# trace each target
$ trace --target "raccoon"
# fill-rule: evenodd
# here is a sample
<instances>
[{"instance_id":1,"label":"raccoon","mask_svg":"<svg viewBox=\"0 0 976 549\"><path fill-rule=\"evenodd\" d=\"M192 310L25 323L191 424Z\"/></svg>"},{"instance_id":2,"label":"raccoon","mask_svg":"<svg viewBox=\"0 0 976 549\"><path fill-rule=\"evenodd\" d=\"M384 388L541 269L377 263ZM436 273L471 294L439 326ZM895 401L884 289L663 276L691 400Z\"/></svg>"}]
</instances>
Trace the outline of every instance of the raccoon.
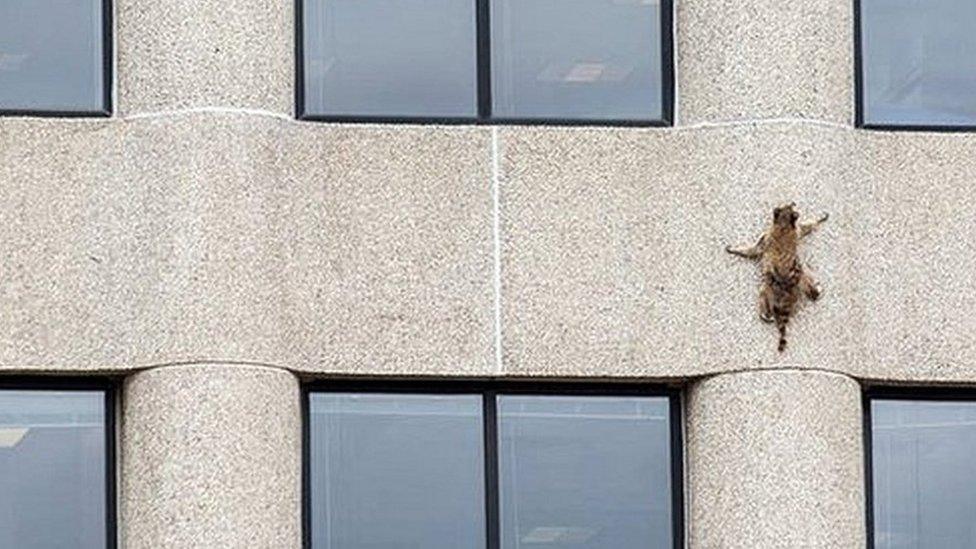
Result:
<instances>
[{"instance_id":1,"label":"raccoon","mask_svg":"<svg viewBox=\"0 0 976 549\"><path fill-rule=\"evenodd\" d=\"M817 220L805 223L798 223L799 215L795 209L795 202L774 208L772 224L760 237L756 244L750 247L726 248L728 253L751 259L759 259L761 263L762 280L759 298L759 315L764 322L775 323L779 332L778 351L783 352L786 347L786 327L801 297L805 296L812 301L818 300L821 294L819 286L804 269L797 253L799 240L808 235L829 218L826 213Z\"/></svg>"}]
</instances>

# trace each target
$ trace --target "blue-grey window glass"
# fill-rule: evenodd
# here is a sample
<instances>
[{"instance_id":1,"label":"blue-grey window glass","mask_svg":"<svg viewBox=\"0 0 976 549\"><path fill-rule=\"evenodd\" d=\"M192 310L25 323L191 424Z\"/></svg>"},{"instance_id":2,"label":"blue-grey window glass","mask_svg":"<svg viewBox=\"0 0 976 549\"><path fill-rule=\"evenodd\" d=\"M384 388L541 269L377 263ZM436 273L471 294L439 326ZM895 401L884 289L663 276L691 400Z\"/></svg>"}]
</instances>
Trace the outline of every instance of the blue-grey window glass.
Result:
<instances>
[{"instance_id":1,"label":"blue-grey window glass","mask_svg":"<svg viewBox=\"0 0 976 549\"><path fill-rule=\"evenodd\" d=\"M479 395L448 395L313 393L310 398L310 477L312 546L316 549L424 548L430 549L485 548L484 481L482 401Z\"/></svg>"},{"instance_id":2,"label":"blue-grey window glass","mask_svg":"<svg viewBox=\"0 0 976 549\"><path fill-rule=\"evenodd\" d=\"M666 397L520 396L499 396L498 403L501 547L505 549L534 549L542 547L571 547L575 549L662 549L672 547L672 502L669 403Z\"/></svg>"},{"instance_id":3,"label":"blue-grey window glass","mask_svg":"<svg viewBox=\"0 0 976 549\"><path fill-rule=\"evenodd\" d=\"M874 542L876 548L951 548L976 547L976 430L976 402L886 400L871 400L872 468Z\"/></svg>"},{"instance_id":4,"label":"blue-grey window glass","mask_svg":"<svg viewBox=\"0 0 976 549\"><path fill-rule=\"evenodd\" d=\"M0 111L104 111L103 23L102 0L0 0Z\"/></svg>"},{"instance_id":5,"label":"blue-grey window glass","mask_svg":"<svg viewBox=\"0 0 976 549\"><path fill-rule=\"evenodd\" d=\"M971 0L859 0L861 13L862 115L864 123L882 125L976 125L976 31L976 3Z\"/></svg>"},{"instance_id":6,"label":"blue-grey window glass","mask_svg":"<svg viewBox=\"0 0 976 549\"><path fill-rule=\"evenodd\" d=\"M504 118L538 118L604 120L657 120L662 118L662 48L660 0L491 0L491 55L493 116Z\"/></svg>"},{"instance_id":7,"label":"blue-grey window glass","mask_svg":"<svg viewBox=\"0 0 976 549\"><path fill-rule=\"evenodd\" d=\"M304 40L304 108L307 115L402 117L474 117L477 111L476 17L474 0L302 0L304 8L303 20Z\"/></svg>"},{"instance_id":8,"label":"blue-grey window glass","mask_svg":"<svg viewBox=\"0 0 976 549\"><path fill-rule=\"evenodd\" d=\"M100 391L70 391L0 390L0 547L26 549L74 548L83 549L106 548L106 439L105 394Z\"/></svg>"}]
</instances>

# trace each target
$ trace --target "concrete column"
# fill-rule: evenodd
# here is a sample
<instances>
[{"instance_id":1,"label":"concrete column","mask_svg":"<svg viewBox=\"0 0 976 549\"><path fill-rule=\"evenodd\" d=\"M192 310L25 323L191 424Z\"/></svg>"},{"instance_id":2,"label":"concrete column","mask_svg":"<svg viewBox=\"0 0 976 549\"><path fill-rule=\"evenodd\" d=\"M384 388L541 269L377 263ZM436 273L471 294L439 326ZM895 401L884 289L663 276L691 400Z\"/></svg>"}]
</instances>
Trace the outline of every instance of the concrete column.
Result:
<instances>
[{"instance_id":1,"label":"concrete column","mask_svg":"<svg viewBox=\"0 0 976 549\"><path fill-rule=\"evenodd\" d=\"M807 118L847 124L853 121L853 2L846 0L677 0L675 32L677 37L678 121L683 125L702 122L764 118Z\"/></svg>"},{"instance_id":2,"label":"concrete column","mask_svg":"<svg viewBox=\"0 0 976 549\"><path fill-rule=\"evenodd\" d=\"M299 384L290 372L262 367L209 364L158 368L141 372L127 379L123 394L121 522L123 548L300 548L300 501L301 441Z\"/></svg>"},{"instance_id":3,"label":"concrete column","mask_svg":"<svg viewBox=\"0 0 976 549\"><path fill-rule=\"evenodd\" d=\"M861 395L859 384L847 376L816 371L784 370L724 374L701 381L691 389L688 410L688 475L690 548L831 548L864 547L865 530Z\"/></svg>"},{"instance_id":4,"label":"concrete column","mask_svg":"<svg viewBox=\"0 0 976 549\"><path fill-rule=\"evenodd\" d=\"M294 49L294 27L293 2L286 0L117 0L116 5L117 93L116 112L125 115L189 108L212 107L261 109L288 115L293 114Z\"/></svg>"}]
</instances>

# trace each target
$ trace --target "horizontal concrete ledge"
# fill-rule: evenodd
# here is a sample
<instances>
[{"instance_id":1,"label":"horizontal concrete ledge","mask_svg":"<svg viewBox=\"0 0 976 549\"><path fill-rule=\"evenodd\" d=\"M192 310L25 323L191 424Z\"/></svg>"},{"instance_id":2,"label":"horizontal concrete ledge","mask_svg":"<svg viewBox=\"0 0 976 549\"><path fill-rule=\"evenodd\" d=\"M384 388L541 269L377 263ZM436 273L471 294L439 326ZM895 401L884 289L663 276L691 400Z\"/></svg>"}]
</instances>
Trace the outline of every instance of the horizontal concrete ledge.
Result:
<instances>
[{"instance_id":1,"label":"horizontal concrete ledge","mask_svg":"<svg viewBox=\"0 0 976 549\"><path fill-rule=\"evenodd\" d=\"M93 375L109 376L116 375L130 375L145 371L205 367L252 368L258 371L283 372L294 374L303 381L354 380L391 380L436 382L446 380L537 382L558 382L619 383L623 385L646 384L676 386L686 386L716 377L744 373L780 372L791 373L818 373L856 379L841 370L834 370L807 365L793 365L785 364L767 368L730 369L693 377L675 374L652 377L622 374L602 376L594 375L563 375L515 373L496 375L480 375L444 373L385 372L371 373L367 368L358 373L342 368L333 370L300 368L287 364L263 363L208 358L175 362L117 365L87 365L73 369L68 365L52 365L48 367L16 367L0 365L0 376L54 375L67 373L80 376Z\"/></svg>"},{"instance_id":2,"label":"horizontal concrete ledge","mask_svg":"<svg viewBox=\"0 0 976 549\"><path fill-rule=\"evenodd\" d=\"M140 368L139 371L181 370L197 371L203 368L230 368L242 372L252 370L257 374L266 373L270 374L283 373L287 375L293 375L292 371L285 367L271 364L266 364L226 361L204 360L178 363L169 363L150 365Z\"/></svg>"},{"instance_id":3,"label":"horizontal concrete ledge","mask_svg":"<svg viewBox=\"0 0 976 549\"><path fill-rule=\"evenodd\" d=\"M15 125L19 122L68 128L72 126L107 126L114 123L207 116L220 117L226 116L239 117L245 116L271 119L302 126L314 126L326 128L418 129L423 128L450 129L473 129L540 128L532 124L486 124L476 123L466 124L408 123L344 122L328 122L299 119L292 115L264 109L240 107L229 105L207 105L209 106L185 107L121 115L117 114L107 118L65 118L38 116L8 116L0 118L0 127L4 124ZM666 127L656 126L605 126L598 123L591 125L563 125L545 126L545 131L560 132L573 132L601 130L613 132L644 133L671 133L745 126L766 125L786 125L819 126L873 133L884 132L876 129L868 130L856 128L849 124L826 119L794 117L720 119ZM943 132L920 132L911 133L931 133L938 134Z\"/></svg>"},{"instance_id":4,"label":"horizontal concrete ledge","mask_svg":"<svg viewBox=\"0 0 976 549\"><path fill-rule=\"evenodd\" d=\"M907 131L878 128L867 129L854 127L852 123L844 123L822 118L798 117L766 117L719 119L665 127L657 126L605 126L598 123L591 125L566 125L540 126L532 124L484 124L478 123L464 124L422 123L328 122L299 119L292 115L256 108L212 105L143 112L126 115L117 115L106 118L63 118L39 116L0 116L0 130L6 126L9 131L30 131L32 127L53 131L57 128L70 133L73 127L86 127L96 129L122 123L139 123L152 120L173 120L183 118L224 117L265 119L307 128L318 127L324 131L351 130L436 130L440 131L501 130L541 130L554 133L564 132L571 133L606 132L620 134L671 134L763 126L787 127L792 126L829 128L869 135L913 136L967 136L968 132L950 132L928 129Z\"/></svg>"},{"instance_id":5,"label":"horizontal concrete ledge","mask_svg":"<svg viewBox=\"0 0 976 549\"><path fill-rule=\"evenodd\" d=\"M0 251L0 365L36 369L128 368L204 359L289 365L297 369L461 374L483 374L493 363L491 131L471 128L323 127L243 114L194 113L183 116L79 124L45 120L0 120L0 217L4 222Z\"/></svg>"},{"instance_id":6,"label":"horizontal concrete ledge","mask_svg":"<svg viewBox=\"0 0 976 549\"><path fill-rule=\"evenodd\" d=\"M860 132L838 124L791 120L750 122L670 129L337 125L298 122L270 115L190 109L171 115L102 120L0 119L0 326L0 369L7 371L122 371L169 363L208 360L270 364L309 374L685 379L726 371L813 365L868 380L976 382L976 351L971 314L976 306L976 245L964 236L976 232L970 176L976 171L976 135ZM803 253L825 289L824 299L801 310L790 327L788 352L775 353L775 331L759 321L755 312L757 266L724 254L724 246L755 239L775 203L794 199L806 213L831 212L831 220L804 244ZM501 369L495 360L495 261L500 264Z\"/></svg>"},{"instance_id":7,"label":"horizontal concrete ledge","mask_svg":"<svg viewBox=\"0 0 976 549\"><path fill-rule=\"evenodd\" d=\"M759 379L777 379L777 375L785 379L793 379L799 381L811 379L827 379L834 378L839 382L845 383L851 381L858 382L857 378L843 372L812 366L793 364L795 365L783 365L775 367L754 369L750 368L723 371L694 379L691 383L700 389L707 382L713 383L720 382L730 379L742 380ZM760 376L767 373L772 377L766 378ZM785 377L791 375L799 376L794 378Z\"/></svg>"},{"instance_id":8,"label":"horizontal concrete ledge","mask_svg":"<svg viewBox=\"0 0 976 549\"><path fill-rule=\"evenodd\" d=\"M976 135L866 132L836 126L783 123L714 128L662 134L644 134L598 129L566 133L532 128L500 129L503 310L502 323L506 373L523 372L571 375L653 376L668 373L693 376L733 370L812 365L869 380L976 381L976 316L976 278L976 242L965 236L976 233L971 175L976 172ZM724 253L725 246L753 243L767 223L774 205L795 200L808 218L829 211L831 220L802 244L801 254L825 291L820 302L804 305L789 326L787 352L776 352L776 330L760 321L756 310L759 276L757 264Z\"/></svg>"}]
</instances>

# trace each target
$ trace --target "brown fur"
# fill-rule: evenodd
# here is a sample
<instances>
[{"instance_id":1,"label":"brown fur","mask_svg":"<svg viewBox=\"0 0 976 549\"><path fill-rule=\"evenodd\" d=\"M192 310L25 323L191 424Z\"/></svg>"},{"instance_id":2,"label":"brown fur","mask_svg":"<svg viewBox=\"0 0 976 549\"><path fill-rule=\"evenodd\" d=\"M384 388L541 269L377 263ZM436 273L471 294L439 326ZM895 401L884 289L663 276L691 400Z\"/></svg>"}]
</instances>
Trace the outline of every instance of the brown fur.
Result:
<instances>
[{"instance_id":1,"label":"brown fur","mask_svg":"<svg viewBox=\"0 0 976 549\"><path fill-rule=\"evenodd\" d=\"M809 234L829 217L825 214L816 221L798 224L799 215L793 203L774 208L772 224L761 236L755 246L739 248L726 247L726 252L752 259L759 259L761 263L762 280L759 298L759 317L766 322L775 322L780 334L778 349L781 353L786 348L786 327L803 295L815 302L820 296L820 290L817 284L805 271L797 253L798 243L805 236Z\"/></svg>"}]
</instances>

